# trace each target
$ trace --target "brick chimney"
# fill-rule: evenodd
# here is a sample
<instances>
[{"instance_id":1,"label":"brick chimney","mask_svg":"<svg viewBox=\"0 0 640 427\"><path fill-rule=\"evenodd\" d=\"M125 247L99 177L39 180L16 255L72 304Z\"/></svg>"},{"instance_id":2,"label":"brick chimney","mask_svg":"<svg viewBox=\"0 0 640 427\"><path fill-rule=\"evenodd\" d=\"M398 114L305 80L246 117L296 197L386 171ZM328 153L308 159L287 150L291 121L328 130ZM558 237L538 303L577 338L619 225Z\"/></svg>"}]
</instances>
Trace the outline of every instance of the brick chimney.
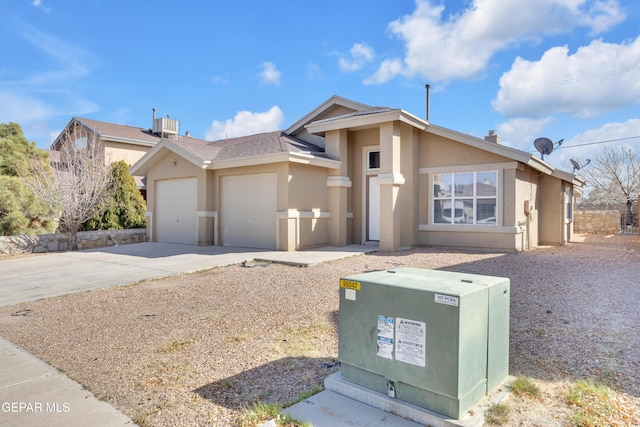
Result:
<instances>
[{"instance_id":1,"label":"brick chimney","mask_svg":"<svg viewBox=\"0 0 640 427\"><path fill-rule=\"evenodd\" d=\"M484 137L485 140L489 142L494 142L492 143L500 144L500 136L497 134L496 134L494 130L489 130L488 133L488 135Z\"/></svg>"}]
</instances>

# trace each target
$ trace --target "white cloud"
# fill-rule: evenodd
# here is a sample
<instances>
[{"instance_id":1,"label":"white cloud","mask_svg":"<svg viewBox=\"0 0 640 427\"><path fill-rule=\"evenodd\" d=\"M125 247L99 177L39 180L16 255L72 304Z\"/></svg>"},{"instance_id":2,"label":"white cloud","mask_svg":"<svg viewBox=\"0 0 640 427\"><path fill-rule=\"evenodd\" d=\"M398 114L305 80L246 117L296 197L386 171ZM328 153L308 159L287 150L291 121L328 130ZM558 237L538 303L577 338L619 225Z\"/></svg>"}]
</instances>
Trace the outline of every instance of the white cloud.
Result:
<instances>
[{"instance_id":1,"label":"white cloud","mask_svg":"<svg viewBox=\"0 0 640 427\"><path fill-rule=\"evenodd\" d=\"M16 35L37 49L30 54L44 64L53 62L55 65L48 69L40 68L34 74L32 69L15 71L11 74L17 76L14 80L4 79L0 84L0 115L9 120L19 122L26 129L33 123L64 115L79 115L94 111L98 108L95 103L85 98L73 89L74 83L90 73L91 67L99 61L94 55L65 42L30 25L17 20L12 28ZM42 7L42 2L35 1L32 6Z\"/></svg>"},{"instance_id":2,"label":"white cloud","mask_svg":"<svg viewBox=\"0 0 640 427\"><path fill-rule=\"evenodd\" d=\"M497 111L508 116L541 116L557 113L572 115L581 118L593 117L603 112L638 104L640 99L640 36L630 43L615 44L607 43L597 40L571 54L566 46L552 48L545 52L539 61L528 61L517 57L510 70L503 74L500 80L500 88L496 98L492 103Z\"/></svg>"},{"instance_id":3,"label":"white cloud","mask_svg":"<svg viewBox=\"0 0 640 427\"><path fill-rule=\"evenodd\" d=\"M263 82L267 84L279 86L281 77L281 72L277 70L277 68L275 64L271 62L264 62L261 66L263 71L260 73L260 77Z\"/></svg>"},{"instance_id":4,"label":"white cloud","mask_svg":"<svg viewBox=\"0 0 640 427\"><path fill-rule=\"evenodd\" d=\"M206 133L205 139L212 141L272 131L280 129L284 120L284 114L278 106L274 106L266 112L260 112L256 113L248 111L241 111L236 114L233 119L228 119L223 122L214 120Z\"/></svg>"},{"instance_id":5,"label":"white cloud","mask_svg":"<svg viewBox=\"0 0 640 427\"><path fill-rule=\"evenodd\" d=\"M25 93L15 93L9 90L0 90L0 116L4 122L15 122L24 124L48 118L56 113L55 109L42 100L38 98Z\"/></svg>"},{"instance_id":6,"label":"white cloud","mask_svg":"<svg viewBox=\"0 0 640 427\"><path fill-rule=\"evenodd\" d=\"M533 140L543 134L545 127L553 121L553 118L549 117L532 119L530 118L517 117L498 125L496 129L501 138L501 143L508 146L529 152L533 150Z\"/></svg>"},{"instance_id":7,"label":"white cloud","mask_svg":"<svg viewBox=\"0 0 640 427\"><path fill-rule=\"evenodd\" d=\"M217 83L225 85L228 84L228 80L221 76L214 76L210 79L212 83Z\"/></svg>"},{"instance_id":8,"label":"white cloud","mask_svg":"<svg viewBox=\"0 0 640 427\"><path fill-rule=\"evenodd\" d=\"M319 66L315 63L308 63L307 66L307 75L310 80L319 81L323 81L325 77L324 74Z\"/></svg>"},{"instance_id":9,"label":"white cloud","mask_svg":"<svg viewBox=\"0 0 640 427\"><path fill-rule=\"evenodd\" d=\"M640 119L630 119L624 122L611 122L590 130L580 133L568 141L565 141L562 146L558 151L561 161L566 161L567 165L569 158L579 159L583 161L587 159L595 159L605 146L612 148L625 146L637 151L640 132Z\"/></svg>"},{"instance_id":10,"label":"white cloud","mask_svg":"<svg viewBox=\"0 0 640 427\"><path fill-rule=\"evenodd\" d=\"M97 104L70 91L52 90L47 94L46 98L37 91L26 90L23 88L17 89L4 89L0 86L0 116L3 120L17 122L24 126L37 121L45 120L55 116L78 115L83 115L96 111L98 108Z\"/></svg>"},{"instance_id":11,"label":"white cloud","mask_svg":"<svg viewBox=\"0 0 640 427\"><path fill-rule=\"evenodd\" d=\"M402 73L403 65L402 61L398 60L384 60L376 73L363 81L364 84L380 84L384 83L399 74Z\"/></svg>"},{"instance_id":12,"label":"white cloud","mask_svg":"<svg viewBox=\"0 0 640 427\"><path fill-rule=\"evenodd\" d=\"M349 72L357 71L361 69L363 65L374 60L375 56L375 53L373 49L365 43L356 43L351 47L350 52L351 58L340 58L339 62L339 66L341 70Z\"/></svg>"},{"instance_id":13,"label":"white cloud","mask_svg":"<svg viewBox=\"0 0 640 427\"><path fill-rule=\"evenodd\" d=\"M601 32L624 20L624 14L615 0L474 0L470 6L460 13L444 16L445 6L432 4L431 0L416 0L416 8L413 13L390 23L389 31L404 43L406 53L404 59L392 58L384 60L378 72L367 80L371 83L383 83L397 75L416 76L432 81L447 81L455 79L471 79L483 73L495 53L523 40L538 38L542 36L568 32L577 27L589 27L593 33Z\"/></svg>"},{"instance_id":14,"label":"white cloud","mask_svg":"<svg viewBox=\"0 0 640 427\"><path fill-rule=\"evenodd\" d=\"M81 49L27 24L17 26L16 31L19 36L28 42L34 47L43 52L49 58L55 59L58 65L52 69L43 71L25 78L17 82L4 82L4 84L17 84L33 86L49 85L58 82L71 82L90 73L91 68L96 65L99 61L91 52Z\"/></svg>"},{"instance_id":15,"label":"white cloud","mask_svg":"<svg viewBox=\"0 0 640 427\"><path fill-rule=\"evenodd\" d=\"M49 13L51 11L51 7L45 5L42 1L43 0L33 0L31 3L32 6L42 9L45 13Z\"/></svg>"},{"instance_id":16,"label":"white cloud","mask_svg":"<svg viewBox=\"0 0 640 427\"><path fill-rule=\"evenodd\" d=\"M573 159L582 164L588 159L595 159L605 146L612 147L619 147L626 146L637 150L637 145L640 140L640 119L630 119L624 122L611 122L578 134L572 138L563 141L562 145L556 148L551 155L545 157L545 161L556 167L569 172L573 169L569 159ZM501 142L505 145L531 153L538 157L540 156L535 149L533 142L536 138L543 136L549 137L554 142L560 138L555 138L551 135L545 135L545 128L555 120L549 117L535 119L518 117L510 120L497 126L497 132L501 137Z\"/></svg>"}]
</instances>

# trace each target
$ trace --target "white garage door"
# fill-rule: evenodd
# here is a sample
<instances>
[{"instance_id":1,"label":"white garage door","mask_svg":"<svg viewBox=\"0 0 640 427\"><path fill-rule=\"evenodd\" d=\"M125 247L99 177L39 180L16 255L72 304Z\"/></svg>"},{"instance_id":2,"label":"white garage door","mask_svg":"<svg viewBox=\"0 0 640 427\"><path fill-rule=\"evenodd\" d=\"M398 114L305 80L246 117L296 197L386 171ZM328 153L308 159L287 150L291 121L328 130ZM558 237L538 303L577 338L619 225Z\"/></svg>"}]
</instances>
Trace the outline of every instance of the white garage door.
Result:
<instances>
[{"instance_id":1,"label":"white garage door","mask_svg":"<svg viewBox=\"0 0 640 427\"><path fill-rule=\"evenodd\" d=\"M197 244L197 219L196 215L197 207L197 180L194 178L176 179L158 181L156 185L156 225L157 241L166 243Z\"/></svg>"},{"instance_id":2,"label":"white garage door","mask_svg":"<svg viewBox=\"0 0 640 427\"><path fill-rule=\"evenodd\" d=\"M223 177L221 187L221 232L223 245L232 246L271 249L276 249L276 221L277 199L277 177L275 173L258 174Z\"/></svg>"}]
</instances>

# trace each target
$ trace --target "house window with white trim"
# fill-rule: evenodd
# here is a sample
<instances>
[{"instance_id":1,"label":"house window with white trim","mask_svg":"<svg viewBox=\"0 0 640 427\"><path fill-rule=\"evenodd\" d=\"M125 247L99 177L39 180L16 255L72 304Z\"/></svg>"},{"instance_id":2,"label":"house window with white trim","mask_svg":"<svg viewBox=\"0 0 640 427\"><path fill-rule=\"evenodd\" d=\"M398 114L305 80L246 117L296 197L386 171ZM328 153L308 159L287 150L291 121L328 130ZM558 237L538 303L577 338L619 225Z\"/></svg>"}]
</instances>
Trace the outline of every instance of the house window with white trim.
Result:
<instances>
[{"instance_id":1,"label":"house window with white trim","mask_svg":"<svg viewBox=\"0 0 640 427\"><path fill-rule=\"evenodd\" d=\"M497 210L497 192L498 175L497 171L443 173L433 175L433 213L433 220L435 224L457 224L492 226L496 226Z\"/></svg>"},{"instance_id":2,"label":"house window with white trim","mask_svg":"<svg viewBox=\"0 0 640 427\"><path fill-rule=\"evenodd\" d=\"M367 154L367 169L370 170L379 170L380 168L380 151L368 151Z\"/></svg>"}]
</instances>

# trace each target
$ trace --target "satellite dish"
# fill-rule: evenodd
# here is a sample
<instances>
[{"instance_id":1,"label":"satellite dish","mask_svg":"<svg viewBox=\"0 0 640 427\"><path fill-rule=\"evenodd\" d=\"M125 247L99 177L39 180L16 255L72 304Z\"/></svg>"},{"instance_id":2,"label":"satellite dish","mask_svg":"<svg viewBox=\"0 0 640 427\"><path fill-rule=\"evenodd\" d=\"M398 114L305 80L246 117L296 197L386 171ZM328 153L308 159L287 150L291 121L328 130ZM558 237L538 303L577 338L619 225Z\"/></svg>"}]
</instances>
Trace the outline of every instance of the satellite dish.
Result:
<instances>
[{"instance_id":1,"label":"satellite dish","mask_svg":"<svg viewBox=\"0 0 640 427\"><path fill-rule=\"evenodd\" d=\"M552 141L550 139L542 137L543 138L538 138L534 141L534 145L537 150L541 155L541 157L543 160L545 155L549 155L554 149L554 145Z\"/></svg>"},{"instance_id":2,"label":"satellite dish","mask_svg":"<svg viewBox=\"0 0 640 427\"><path fill-rule=\"evenodd\" d=\"M534 144L535 148L540 152L542 160L544 160L544 156L551 154L555 148L560 146L563 143L564 139L559 140L555 144L548 138L542 137L535 139Z\"/></svg>"},{"instance_id":3,"label":"satellite dish","mask_svg":"<svg viewBox=\"0 0 640 427\"><path fill-rule=\"evenodd\" d=\"M573 166L573 171L581 169L581 167L579 163L575 160L574 159L570 159L570 161Z\"/></svg>"},{"instance_id":4,"label":"satellite dish","mask_svg":"<svg viewBox=\"0 0 640 427\"><path fill-rule=\"evenodd\" d=\"M587 159L585 163L582 165L579 164L578 161L574 160L575 159L570 159L570 161L573 166L573 168L572 173L586 166L590 163L591 159Z\"/></svg>"}]
</instances>

